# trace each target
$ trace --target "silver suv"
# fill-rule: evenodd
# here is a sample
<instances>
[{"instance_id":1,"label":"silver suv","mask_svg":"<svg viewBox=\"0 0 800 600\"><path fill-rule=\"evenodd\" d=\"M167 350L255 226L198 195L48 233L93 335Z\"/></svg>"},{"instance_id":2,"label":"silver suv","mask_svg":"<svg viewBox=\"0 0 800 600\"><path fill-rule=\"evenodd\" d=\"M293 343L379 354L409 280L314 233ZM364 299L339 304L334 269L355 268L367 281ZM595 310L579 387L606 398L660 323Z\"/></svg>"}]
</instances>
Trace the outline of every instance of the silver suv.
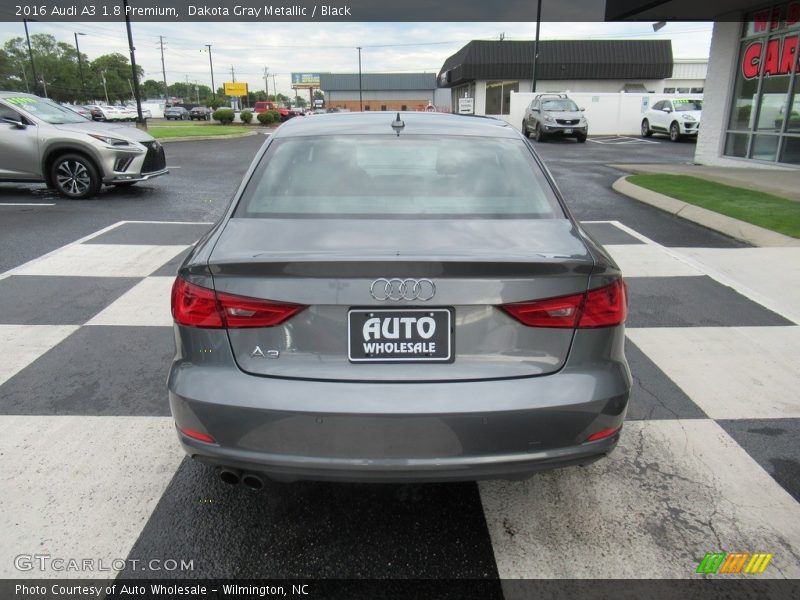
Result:
<instances>
[{"instance_id":1,"label":"silver suv","mask_svg":"<svg viewBox=\"0 0 800 600\"><path fill-rule=\"evenodd\" d=\"M522 125L522 132L527 137L534 136L537 142L544 141L547 137L556 136L574 137L581 143L585 142L588 134L588 123L583 113L584 108L580 108L565 94L540 94L535 97L526 110Z\"/></svg>"},{"instance_id":2,"label":"silver suv","mask_svg":"<svg viewBox=\"0 0 800 600\"><path fill-rule=\"evenodd\" d=\"M28 94L13 92L0 92L0 181L29 182L43 182L68 198L83 199L95 195L103 185L127 186L168 173L163 147L152 136L135 127L93 122L49 100Z\"/></svg>"}]
</instances>

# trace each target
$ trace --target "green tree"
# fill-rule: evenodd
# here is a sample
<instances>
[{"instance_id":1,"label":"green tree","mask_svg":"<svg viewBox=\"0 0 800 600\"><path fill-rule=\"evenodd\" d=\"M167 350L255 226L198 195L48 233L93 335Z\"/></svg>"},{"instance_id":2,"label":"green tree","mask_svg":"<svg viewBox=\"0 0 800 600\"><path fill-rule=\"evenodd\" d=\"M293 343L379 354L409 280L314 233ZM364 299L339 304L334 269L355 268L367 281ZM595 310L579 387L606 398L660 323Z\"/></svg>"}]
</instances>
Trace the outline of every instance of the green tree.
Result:
<instances>
[{"instance_id":1,"label":"green tree","mask_svg":"<svg viewBox=\"0 0 800 600\"><path fill-rule=\"evenodd\" d=\"M104 99L103 82L105 76L105 87L107 91L109 102L114 103L118 101L128 100L133 97L131 90L132 83L131 78L131 67L127 57L119 53L113 53L100 56L91 62L89 68L92 78L92 89L96 90L95 95ZM137 65L137 76L141 79L144 71Z\"/></svg>"},{"instance_id":2,"label":"green tree","mask_svg":"<svg viewBox=\"0 0 800 600\"><path fill-rule=\"evenodd\" d=\"M299 96L295 96L293 104L301 108L305 108L307 104L307 100L304 98L298 95Z\"/></svg>"},{"instance_id":3,"label":"green tree","mask_svg":"<svg viewBox=\"0 0 800 600\"><path fill-rule=\"evenodd\" d=\"M140 91L142 99L149 98L159 98L164 96L164 85L163 81L159 81L148 79L140 84Z\"/></svg>"}]
</instances>

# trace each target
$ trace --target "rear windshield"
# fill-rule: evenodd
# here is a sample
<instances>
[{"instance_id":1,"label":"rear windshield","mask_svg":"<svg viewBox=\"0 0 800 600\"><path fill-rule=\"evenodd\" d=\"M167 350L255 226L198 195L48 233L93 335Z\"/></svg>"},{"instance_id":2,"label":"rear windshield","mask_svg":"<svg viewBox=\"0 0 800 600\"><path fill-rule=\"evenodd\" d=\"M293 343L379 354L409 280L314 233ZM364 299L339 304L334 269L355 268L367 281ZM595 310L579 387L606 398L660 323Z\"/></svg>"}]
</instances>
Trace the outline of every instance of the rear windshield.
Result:
<instances>
[{"instance_id":1,"label":"rear windshield","mask_svg":"<svg viewBox=\"0 0 800 600\"><path fill-rule=\"evenodd\" d=\"M246 188L233 216L264 218L282 217L403 218L481 217L486 218L564 218L564 213L541 170L523 140L454 136L442 137L391 135L301 137L275 140L270 146Z\"/></svg>"}]
</instances>

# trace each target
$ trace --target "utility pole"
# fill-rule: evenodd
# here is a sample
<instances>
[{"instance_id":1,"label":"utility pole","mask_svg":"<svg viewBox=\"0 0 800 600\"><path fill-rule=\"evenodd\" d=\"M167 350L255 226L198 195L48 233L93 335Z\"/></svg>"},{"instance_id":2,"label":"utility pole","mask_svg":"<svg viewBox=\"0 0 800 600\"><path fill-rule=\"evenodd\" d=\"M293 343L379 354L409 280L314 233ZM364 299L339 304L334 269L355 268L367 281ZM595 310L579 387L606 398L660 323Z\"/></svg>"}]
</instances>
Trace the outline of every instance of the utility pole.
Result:
<instances>
[{"instance_id":1,"label":"utility pole","mask_svg":"<svg viewBox=\"0 0 800 600\"><path fill-rule=\"evenodd\" d=\"M537 12L536 31L534 43L533 69L532 72L532 92L536 93L537 74L536 74L538 58L538 47L540 30L541 16L541 8L542 0L538 0L537 5Z\"/></svg>"},{"instance_id":2,"label":"utility pole","mask_svg":"<svg viewBox=\"0 0 800 600\"><path fill-rule=\"evenodd\" d=\"M160 47L162 68L162 72L164 87L164 94L165 100L169 96L168 89L165 67L164 52L164 41L163 36L159 36L159 40Z\"/></svg>"},{"instance_id":3,"label":"utility pole","mask_svg":"<svg viewBox=\"0 0 800 600\"><path fill-rule=\"evenodd\" d=\"M232 82L234 82L236 81L235 78L234 66L232 64L231 66L231 72Z\"/></svg>"},{"instance_id":4,"label":"utility pole","mask_svg":"<svg viewBox=\"0 0 800 600\"><path fill-rule=\"evenodd\" d=\"M78 38L79 34L81 36L87 35L79 32L74 32L75 43L81 81L82 89L84 96L83 100L86 100L85 80L82 65L82 59L79 47Z\"/></svg>"},{"instance_id":5,"label":"utility pole","mask_svg":"<svg viewBox=\"0 0 800 600\"><path fill-rule=\"evenodd\" d=\"M23 20L25 31L28 50L30 60L31 64L33 81L34 85L34 91L38 90L37 89L38 83L38 79L36 71L35 64L28 29L28 23L29 19L25 18Z\"/></svg>"},{"instance_id":6,"label":"utility pole","mask_svg":"<svg viewBox=\"0 0 800 600\"><path fill-rule=\"evenodd\" d=\"M277 97L277 89L276 85L275 74L272 74L273 86L274 97L276 104L278 100Z\"/></svg>"},{"instance_id":7,"label":"utility pole","mask_svg":"<svg viewBox=\"0 0 800 600\"><path fill-rule=\"evenodd\" d=\"M104 92L106 103L106 105L110 105L107 91L106 82L105 71L102 72L102 77Z\"/></svg>"},{"instance_id":8,"label":"utility pole","mask_svg":"<svg viewBox=\"0 0 800 600\"><path fill-rule=\"evenodd\" d=\"M216 90L214 80L213 65L212 58L211 45L206 43L207 50L208 48L211 79L212 95L212 99L216 100Z\"/></svg>"},{"instance_id":9,"label":"utility pole","mask_svg":"<svg viewBox=\"0 0 800 600\"><path fill-rule=\"evenodd\" d=\"M194 82L196 95L196 99L197 105L200 105L199 91L198 82L195 80Z\"/></svg>"},{"instance_id":10,"label":"utility pole","mask_svg":"<svg viewBox=\"0 0 800 600\"><path fill-rule=\"evenodd\" d=\"M137 108L137 124L143 124L145 123L142 112L138 78L136 69L135 52L133 41L128 8L128 0L123 0L123 4L125 13L125 19L130 53L131 67L132 74L134 95Z\"/></svg>"},{"instance_id":11,"label":"utility pole","mask_svg":"<svg viewBox=\"0 0 800 600\"><path fill-rule=\"evenodd\" d=\"M26 88L26 92L30 94L30 90L28 82L27 75L25 69L24 62L21 62L20 64Z\"/></svg>"},{"instance_id":12,"label":"utility pole","mask_svg":"<svg viewBox=\"0 0 800 600\"><path fill-rule=\"evenodd\" d=\"M264 67L264 71L265 89L267 96L269 95L268 84L268 80L269 76L267 67Z\"/></svg>"},{"instance_id":13,"label":"utility pole","mask_svg":"<svg viewBox=\"0 0 800 600\"><path fill-rule=\"evenodd\" d=\"M360 111L364 112L363 111L363 103L362 80L362 74L361 53L362 47L357 47L358 51L359 78L359 97Z\"/></svg>"}]
</instances>

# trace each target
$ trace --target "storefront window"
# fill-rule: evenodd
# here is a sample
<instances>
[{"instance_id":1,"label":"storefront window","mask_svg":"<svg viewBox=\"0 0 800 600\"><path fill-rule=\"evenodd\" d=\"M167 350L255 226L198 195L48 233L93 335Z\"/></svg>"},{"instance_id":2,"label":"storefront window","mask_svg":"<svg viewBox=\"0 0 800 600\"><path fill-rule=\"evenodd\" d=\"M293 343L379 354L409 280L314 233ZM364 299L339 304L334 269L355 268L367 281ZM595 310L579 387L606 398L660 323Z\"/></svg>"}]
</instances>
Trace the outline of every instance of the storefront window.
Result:
<instances>
[{"instance_id":1,"label":"storefront window","mask_svg":"<svg viewBox=\"0 0 800 600\"><path fill-rule=\"evenodd\" d=\"M486 86L486 93L485 114L490 115L506 115L510 114L510 96L512 91L519 92L519 81L489 81Z\"/></svg>"},{"instance_id":2,"label":"storefront window","mask_svg":"<svg viewBox=\"0 0 800 600\"><path fill-rule=\"evenodd\" d=\"M784 3L757 10L746 16L739 51L735 84L729 115L724 155L764 161L797 164L800 157L800 108L800 45L800 1L791 0Z\"/></svg>"}]
</instances>

